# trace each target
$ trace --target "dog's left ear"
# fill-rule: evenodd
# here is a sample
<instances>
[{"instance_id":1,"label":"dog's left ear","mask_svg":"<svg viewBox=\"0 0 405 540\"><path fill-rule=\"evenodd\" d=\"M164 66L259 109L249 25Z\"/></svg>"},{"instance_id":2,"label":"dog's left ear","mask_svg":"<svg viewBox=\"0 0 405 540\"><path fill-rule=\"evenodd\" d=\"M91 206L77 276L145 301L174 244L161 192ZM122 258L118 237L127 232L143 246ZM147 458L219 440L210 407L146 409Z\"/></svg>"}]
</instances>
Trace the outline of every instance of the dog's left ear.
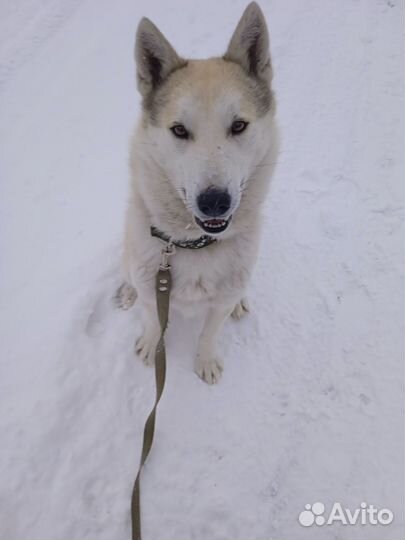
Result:
<instances>
[{"instance_id":1,"label":"dog's left ear","mask_svg":"<svg viewBox=\"0 0 405 540\"><path fill-rule=\"evenodd\" d=\"M181 67L185 66L187 62L179 56L168 41L154 24L148 18L143 18L139 23L136 36L135 52L135 56L137 67L137 76L138 88L141 94L146 97L162 83L172 72Z\"/></svg>"},{"instance_id":2,"label":"dog's left ear","mask_svg":"<svg viewBox=\"0 0 405 540\"><path fill-rule=\"evenodd\" d=\"M256 2L251 2L245 10L236 28L229 44L228 49L224 56L224 59L237 63L242 66L249 75L258 77L270 81L272 76L271 62L270 58L268 30L264 16L259 6Z\"/></svg>"}]
</instances>

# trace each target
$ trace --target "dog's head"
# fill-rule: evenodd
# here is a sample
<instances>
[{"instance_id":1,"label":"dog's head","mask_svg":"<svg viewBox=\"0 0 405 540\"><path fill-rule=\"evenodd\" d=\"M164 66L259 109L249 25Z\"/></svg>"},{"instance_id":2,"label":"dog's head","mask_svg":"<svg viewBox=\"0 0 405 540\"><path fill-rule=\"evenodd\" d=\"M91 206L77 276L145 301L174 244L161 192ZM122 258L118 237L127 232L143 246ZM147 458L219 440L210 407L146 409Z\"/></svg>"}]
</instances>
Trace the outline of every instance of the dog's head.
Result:
<instances>
[{"instance_id":1,"label":"dog's head","mask_svg":"<svg viewBox=\"0 0 405 540\"><path fill-rule=\"evenodd\" d=\"M138 27L135 52L136 56L138 88L143 98L143 127L145 151L149 152L161 175L172 185L199 227L205 232L214 235L226 230L246 188L271 146L268 127L274 107L270 84L272 75L267 27L264 17L258 5L254 1L246 9L232 37L224 57L205 60L186 60L180 57L155 25L147 19L142 19Z\"/></svg>"}]
</instances>

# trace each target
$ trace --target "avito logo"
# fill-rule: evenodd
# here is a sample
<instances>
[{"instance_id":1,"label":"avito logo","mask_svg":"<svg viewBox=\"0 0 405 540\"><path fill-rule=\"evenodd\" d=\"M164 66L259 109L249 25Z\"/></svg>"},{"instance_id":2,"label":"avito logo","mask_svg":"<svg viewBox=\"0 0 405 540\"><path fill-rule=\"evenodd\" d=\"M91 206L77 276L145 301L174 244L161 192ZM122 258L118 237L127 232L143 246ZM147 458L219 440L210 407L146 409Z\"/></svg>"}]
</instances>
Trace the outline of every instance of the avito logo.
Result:
<instances>
[{"instance_id":1,"label":"avito logo","mask_svg":"<svg viewBox=\"0 0 405 540\"><path fill-rule=\"evenodd\" d=\"M341 503L335 502L327 516L325 516L325 505L321 502L305 505L305 509L299 514L298 519L299 523L306 527L314 525L320 526L327 525L331 525L335 523L339 523L343 525L354 525L359 524L364 525L368 524L373 525L388 525L393 521L394 517L393 512L386 508L378 509L373 505L362 502L359 507L353 510L342 507Z\"/></svg>"}]
</instances>

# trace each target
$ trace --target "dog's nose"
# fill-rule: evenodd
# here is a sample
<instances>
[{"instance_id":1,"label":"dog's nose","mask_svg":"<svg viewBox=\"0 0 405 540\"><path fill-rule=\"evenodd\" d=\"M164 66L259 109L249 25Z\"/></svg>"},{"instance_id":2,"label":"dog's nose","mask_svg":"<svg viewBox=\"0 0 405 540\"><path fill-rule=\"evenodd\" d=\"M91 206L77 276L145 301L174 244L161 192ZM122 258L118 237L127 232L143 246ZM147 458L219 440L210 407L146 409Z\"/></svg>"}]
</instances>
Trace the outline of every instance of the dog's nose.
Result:
<instances>
[{"instance_id":1,"label":"dog's nose","mask_svg":"<svg viewBox=\"0 0 405 540\"><path fill-rule=\"evenodd\" d=\"M214 187L210 187L204 191L199 194L197 198L197 204L200 211L204 214L209 217L219 217L225 214L229 209L231 205L231 198L228 192L220 190Z\"/></svg>"}]
</instances>

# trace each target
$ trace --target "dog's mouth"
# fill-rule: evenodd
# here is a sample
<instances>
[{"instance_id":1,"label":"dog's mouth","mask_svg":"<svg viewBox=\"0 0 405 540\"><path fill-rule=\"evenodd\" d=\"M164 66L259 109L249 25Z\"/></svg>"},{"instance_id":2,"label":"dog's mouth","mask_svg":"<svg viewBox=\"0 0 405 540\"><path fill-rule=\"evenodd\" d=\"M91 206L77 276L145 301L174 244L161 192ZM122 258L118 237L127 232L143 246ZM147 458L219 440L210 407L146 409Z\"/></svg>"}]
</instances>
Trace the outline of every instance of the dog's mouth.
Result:
<instances>
[{"instance_id":1,"label":"dog's mouth","mask_svg":"<svg viewBox=\"0 0 405 540\"><path fill-rule=\"evenodd\" d=\"M195 220L198 226L205 232L212 234L218 234L225 231L230 223L232 216L226 219L214 218L206 220L202 220L195 216Z\"/></svg>"}]
</instances>

